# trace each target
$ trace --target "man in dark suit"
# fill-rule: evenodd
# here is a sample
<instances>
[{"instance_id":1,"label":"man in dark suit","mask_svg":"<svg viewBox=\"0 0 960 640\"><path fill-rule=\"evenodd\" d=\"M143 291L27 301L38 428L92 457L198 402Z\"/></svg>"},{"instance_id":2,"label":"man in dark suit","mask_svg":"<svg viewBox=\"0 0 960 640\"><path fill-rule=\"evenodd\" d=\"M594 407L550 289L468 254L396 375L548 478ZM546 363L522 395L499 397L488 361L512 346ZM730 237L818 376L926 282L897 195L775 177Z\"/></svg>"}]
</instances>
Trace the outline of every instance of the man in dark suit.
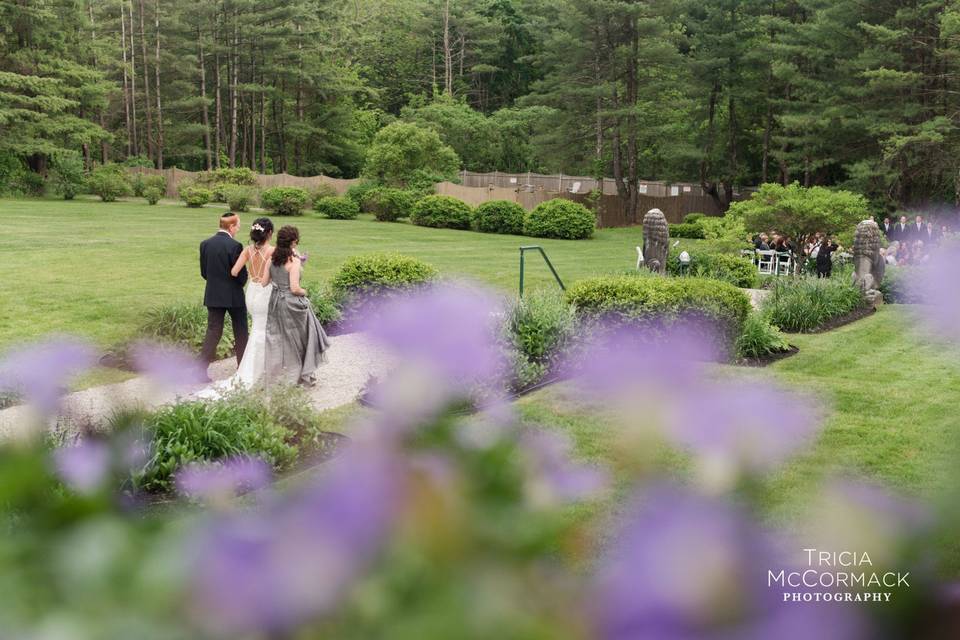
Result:
<instances>
[{"instance_id":1,"label":"man in dark suit","mask_svg":"<svg viewBox=\"0 0 960 640\"><path fill-rule=\"evenodd\" d=\"M899 222L895 224L891 233L890 238L892 240L896 240L903 242L909 240L910 230L906 215L900 217Z\"/></svg>"},{"instance_id":2,"label":"man in dark suit","mask_svg":"<svg viewBox=\"0 0 960 640\"><path fill-rule=\"evenodd\" d=\"M889 217L885 217L882 224L882 230L885 237L889 240L893 239L894 226Z\"/></svg>"},{"instance_id":3,"label":"man in dark suit","mask_svg":"<svg viewBox=\"0 0 960 640\"><path fill-rule=\"evenodd\" d=\"M910 238L915 241L918 240L926 240L926 225L925 227L923 216L917 215L915 218L915 223L910 226Z\"/></svg>"},{"instance_id":4,"label":"man in dark suit","mask_svg":"<svg viewBox=\"0 0 960 640\"><path fill-rule=\"evenodd\" d=\"M215 235L200 244L200 274L206 280L204 303L208 311L207 329L201 352L202 361L208 364L215 359L217 347L222 336L225 316L229 312L235 339L235 352L238 366L242 358L248 338L247 314L243 286L248 278L245 266L235 278L231 274L231 270L243 250L243 246L233 238L239 228L239 216L229 211L220 218L220 228Z\"/></svg>"}]
</instances>

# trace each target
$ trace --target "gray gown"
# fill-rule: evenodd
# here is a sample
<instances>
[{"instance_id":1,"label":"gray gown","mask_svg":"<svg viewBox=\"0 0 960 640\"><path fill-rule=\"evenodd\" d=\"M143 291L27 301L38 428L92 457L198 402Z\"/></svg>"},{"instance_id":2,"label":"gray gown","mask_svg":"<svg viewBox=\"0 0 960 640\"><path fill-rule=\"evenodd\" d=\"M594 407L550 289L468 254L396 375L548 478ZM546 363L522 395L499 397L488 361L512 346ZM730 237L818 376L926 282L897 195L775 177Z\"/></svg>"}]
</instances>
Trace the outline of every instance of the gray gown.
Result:
<instances>
[{"instance_id":1,"label":"gray gown","mask_svg":"<svg viewBox=\"0 0 960 640\"><path fill-rule=\"evenodd\" d=\"M290 290L289 274L285 268L270 264L270 275L274 286L269 305L266 336L265 380L266 384L285 383L294 384L299 383L312 386L315 382L315 371L326 359L326 351L329 347L329 340L313 310L308 298L293 295Z\"/></svg>"}]
</instances>

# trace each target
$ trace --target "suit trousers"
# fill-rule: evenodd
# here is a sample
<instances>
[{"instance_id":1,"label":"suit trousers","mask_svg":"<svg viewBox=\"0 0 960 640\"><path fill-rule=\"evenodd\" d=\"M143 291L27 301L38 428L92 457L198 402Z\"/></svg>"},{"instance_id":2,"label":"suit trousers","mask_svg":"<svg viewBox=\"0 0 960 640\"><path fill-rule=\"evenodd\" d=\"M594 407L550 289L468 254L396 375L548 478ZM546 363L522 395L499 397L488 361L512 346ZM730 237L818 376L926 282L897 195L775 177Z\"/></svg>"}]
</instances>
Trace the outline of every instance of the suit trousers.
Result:
<instances>
[{"instance_id":1,"label":"suit trousers","mask_svg":"<svg viewBox=\"0 0 960 640\"><path fill-rule=\"evenodd\" d=\"M229 313L231 320L235 341L235 352L238 365L242 359L248 339L248 330L247 311L245 306L228 308L216 307L208 307L208 317L207 328L201 351L201 360L208 364L216 359L216 351L223 334L225 315Z\"/></svg>"}]
</instances>

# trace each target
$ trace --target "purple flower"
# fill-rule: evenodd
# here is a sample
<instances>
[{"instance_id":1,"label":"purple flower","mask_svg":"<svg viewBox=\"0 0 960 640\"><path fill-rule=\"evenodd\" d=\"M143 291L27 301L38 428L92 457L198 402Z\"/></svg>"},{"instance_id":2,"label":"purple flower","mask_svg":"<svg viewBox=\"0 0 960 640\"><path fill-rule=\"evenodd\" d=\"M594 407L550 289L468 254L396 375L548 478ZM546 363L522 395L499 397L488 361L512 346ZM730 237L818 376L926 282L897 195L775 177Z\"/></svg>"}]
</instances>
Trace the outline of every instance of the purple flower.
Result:
<instances>
[{"instance_id":1,"label":"purple flower","mask_svg":"<svg viewBox=\"0 0 960 640\"><path fill-rule=\"evenodd\" d=\"M393 453L380 447L355 445L348 448L302 490L259 512L218 518L201 537L193 552L192 600L198 621L216 634L228 635L281 631L330 610L367 565L385 541L403 493L403 467Z\"/></svg>"},{"instance_id":2,"label":"purple flower","mask_svg":"<svg viewBox=\"0 0 960 640\"><path fill-rule=\"evenodd\" d=\"M594 497L606 489L609 483L609 475L599 468L575 462L571 458L571 441L563 435L553 432L531 429L523 432L520 442L522 452L530 468L529 491L535 503L549 505L558 503L573 502Z\"/></svg>"},{"instance_id":3,"label":"purple flower","mask_svg":"<svg viewBox=\"0 0 960 640\"><path fill-rule=\"evenodd\" d=\"M207 379L206 366L192 354L182 349L168 345L163 345L146 342L141 342L134 345L131 350L135 368L160 383L175 388L187 386L203 382Z\"/></svg>"},{"instance_id":4,"label":"purple flower","mask_svg":"<svg viewBox=\"0 0 960 640\"><path fill-rule=\"evenodd\" d=\"M953 341L960 341L960 288L957 284L955 274L957 266L960 262L960 245L943 246L931 259L913 283L920 298L926 303L924 308L929 326L936 334Z\"/></svg>"},{"instance_id":5,"label":"purple flower","mask_svg":"<svg viewBox=\"0 0 960 640\"><path fill-rule=\"evenodd\" d=\"M308 259L309 255L307 252L299 253L299 257L301 261L301 263L306 263Z\"/></svg>"},{"instance_id":6,"label":"purple flower","mask_svg":"<svg viewBox=\"0 0 960 640\"><path fill-rule=\"evenodd\" d=\"M461 388L465 388L496 375L504 365L496 345L496 314L500 308L499 300L483 289L460 286L443 285L415 292L387 302L378 310L377 319L365 325L373 338L394 351L406 363L426 369L443 384Z\"/></svg>"},{"instance_id":7,"label":"purple flower","mask_svg":"<svg viewBox=\"0 0 960 640\"><path fill-rule=\"evenodd\" d=\"M272 474L270 466L260 458L238 457L217 463L201 464L191 464L177 472L176 481L177 489L182 494L189 497L210 500L229 498L244 492L257 490L269 484Z\"/></svg>"},{"instance_id":8,"label":"purple flower","mask_svg":"<svg viewBox=\"0 0 960 640\"><path fill-rule=\"evenodd\" d=\"M702 387L681 406L674 423L666 433L668 439L692 451L698 459L702 472L707 474L707 479L727 486L740 472L759 473L772 470L811 441L820 428L820 417L811 400L764 383L751 381L738 383L713 383Z\"/></svg>"},{"instance_id":9,"label":"purple flower","mask_svg":"<svg viewBox=\"0 0 960 640\"><path fill-rule=\"evenodd\" d=\"M768 639L790 640L804 638L850 640L857 637L857 621L850 616L854 609L784 601L783 592L768 586L768 571L781 568L774 541L731 505L690 494L676 488L658 487L651 491L628 516L613 549L603 563L590 598L597 635L608 640L643 638L647 640Z\"/></svg>"},{"instance_id":10,"label":"purple flower","mask_svg":"<svg viewBox=\"0 0 960 640\"><path fill-rule=\"evenodd\" d=\"M22 394L26 400L45 413L53 413L58 407L60 399L66 391L68 381L77 374L96 365L96 355L94 349L86 343L68 338L55 338L50 340L32 345L9 352L0 364L0 391Z\"/></svg>"},{"instance_id":11,"label":"purple flower","mask_svg":"<svg viewBox=\"0 0 960 640\"><path fill-rule=\"evenodd\" d=\"M93 493L102 487L110 474L111 466L111 453L107 444L101 441L91 440L83 440L78 445L60 447L53 452L53 461L55 470L63 482L68 486L79 493Z\"/></svg>"}]
</instances>

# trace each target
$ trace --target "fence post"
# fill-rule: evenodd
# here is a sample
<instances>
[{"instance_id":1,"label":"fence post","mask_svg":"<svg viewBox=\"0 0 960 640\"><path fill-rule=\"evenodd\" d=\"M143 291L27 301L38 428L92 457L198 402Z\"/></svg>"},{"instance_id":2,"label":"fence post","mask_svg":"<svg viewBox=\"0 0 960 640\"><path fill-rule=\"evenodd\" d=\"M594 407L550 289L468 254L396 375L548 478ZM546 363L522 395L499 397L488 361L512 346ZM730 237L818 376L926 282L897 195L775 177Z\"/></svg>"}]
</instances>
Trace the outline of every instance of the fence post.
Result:
<instances>
[{"instance_id":1,"label":"fence post","mask_svg":"<svg viewBox=\"0 0 960 640\"><path fill-rule=\"evenodd\" d=\"M170 197L175 197L178 191L177 187L176 166L171 168L171 179L168 184L167 191L167 195ZM171 195L171 189L173 192Z\"/></svg>"},{"instance_id":2,"label":"fence post","mask_svg":"<svg viewBox=\"0 0 960 640\"><path fill-rule=\"evenodd\" d=\"M563 181L563 177L562 170L559 175L558 193L562 193L563 191L563 185L562 187Z\"/></svg>"}]
</instances>

